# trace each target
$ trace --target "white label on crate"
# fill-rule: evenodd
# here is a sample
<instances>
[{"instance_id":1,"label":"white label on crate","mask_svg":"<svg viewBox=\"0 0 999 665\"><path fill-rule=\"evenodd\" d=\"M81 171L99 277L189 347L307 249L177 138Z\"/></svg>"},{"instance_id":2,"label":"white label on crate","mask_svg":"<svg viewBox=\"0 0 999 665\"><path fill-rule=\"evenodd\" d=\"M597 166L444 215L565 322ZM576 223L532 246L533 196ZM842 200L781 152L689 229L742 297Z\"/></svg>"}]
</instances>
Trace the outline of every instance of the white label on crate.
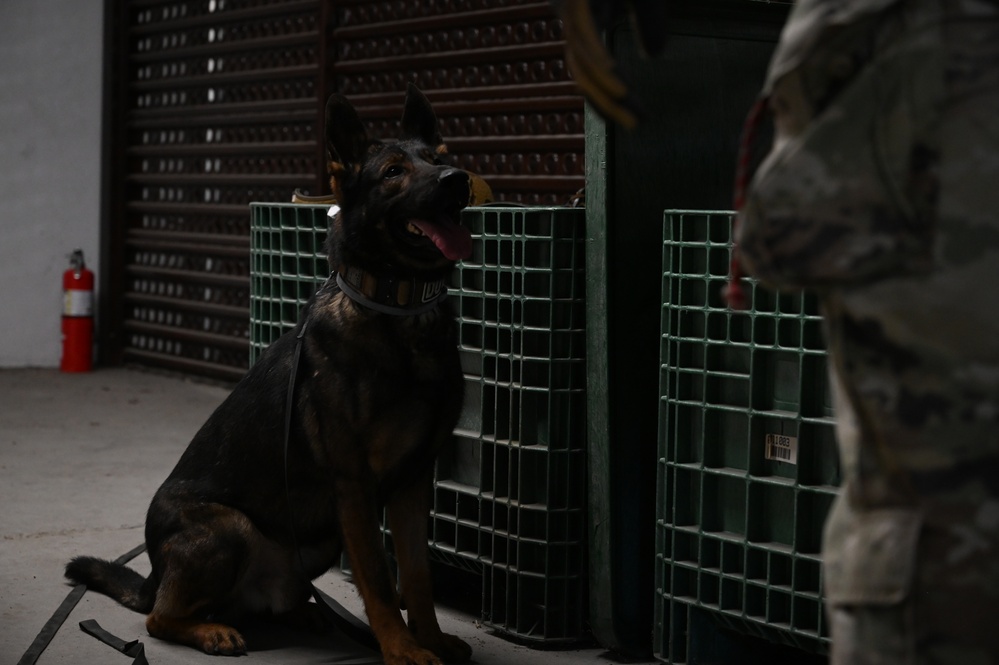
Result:
<instances>
[{"instance_id":1,"label":"white label on crate","mask_svg":"<svg viewBox=\"0 0 999 665\"><path fill-rule=\"evenodd\" d=\"M76 317L85 317L93 315L93 291L69 289L64 291L63 316Z\"/></svg>"},{"instance_id":2,"label":"white label on crate","mask_svg":"<svg viewBox=\"0 0 999 665\"><path fill-rule=\"evenodd\" d=\"M338 214L340 210L340 205L334 204L328 209L328 217L333 218Z\"/></svg>"},{"instance_id":3,"label":"white label on crate","mask_svg":"<svg viewBox=\"0 0 999 665\"><path fill-rule=\"evenodd\" d=\"M774 434L767 434L765 441L765 457L766 459L795 464L797 463L798 440L796 437Z\"/></svg>"}]
</instances>

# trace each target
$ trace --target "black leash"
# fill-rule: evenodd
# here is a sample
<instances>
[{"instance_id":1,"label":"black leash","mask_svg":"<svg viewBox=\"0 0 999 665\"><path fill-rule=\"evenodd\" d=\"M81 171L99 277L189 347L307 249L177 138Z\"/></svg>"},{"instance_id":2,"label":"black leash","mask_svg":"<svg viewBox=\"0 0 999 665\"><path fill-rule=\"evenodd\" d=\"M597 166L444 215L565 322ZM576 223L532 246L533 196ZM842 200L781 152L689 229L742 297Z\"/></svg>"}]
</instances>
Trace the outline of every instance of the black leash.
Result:
<instances>
[{"instance_id":1,"label":"black leash","mask_svg":"<svg viewBox=\"0 0 999 665\"><path fill-rule=\"evenodd\" d=\"M16 665L34 665L42 653L47 647L65 621L68 616L82 598L88 588L81 584L74 587L52 616L46 623Z\"/></svg>"},{"instance_id":2,"label":"black leash","mask_svg":"<svg viewBox=\"0 0 999 665\"><path fill-rule=\"evenodd\" d=\"M91 619L80 622L80 628L85 632L122 653L133 658L133 665L149 665L144 653L144 645L138 640L127 642L110 633L102 628L96 621Z\"/></svg>"},{"instance_id":3,"label":"black leash","mask_svg":"<svg viewBox=\"0 0 999 665\"><path fill-rule=\"evenodd\" d=\"M86 585L81 584L74 587L43 627L27 650L16 665L34 665L83 596L87 590ZM133 559L145 550L145 543L138 546L116 559L113 563L120 564L125 564ZM146 662L143 654L140 660L132 661L137 665L142 665ZM82 622L80 627L87 631L84 627ZM141 643L138 649L141 653Z\"/></svg>"},{"instance_id":4,"label":"black leash","mask_svg":"<svg viewBox=\"0 0 999 665\"><path fill-rule=\"evenodd\" d=\"M290 495L290 484L288 474L288 454L290 443L295 391L297 386L297 376L301 361L303 341L310 320L306 316L296 337L296 344L290 374L286 400L284 431L284 474L286 501L293 544L297 552L303 575L308 579L308 575L299 545L294 525L293 506ZM352 640L379 653L380 647L369 625L364 622L310 582L312 596L324 617Z\"/></svg>"}]
</instances>

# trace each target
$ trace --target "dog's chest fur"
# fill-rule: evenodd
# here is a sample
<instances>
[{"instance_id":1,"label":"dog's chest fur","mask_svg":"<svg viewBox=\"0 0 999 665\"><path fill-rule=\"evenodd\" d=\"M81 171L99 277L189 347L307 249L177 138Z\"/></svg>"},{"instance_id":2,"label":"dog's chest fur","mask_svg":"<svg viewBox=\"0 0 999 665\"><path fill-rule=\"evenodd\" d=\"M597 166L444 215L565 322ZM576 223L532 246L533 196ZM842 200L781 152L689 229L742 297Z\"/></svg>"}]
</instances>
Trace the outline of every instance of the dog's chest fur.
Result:
<instances>
[{"instance_id":1,"label":"dog's chest fur","mask_svg":"<svg viewBox=\"0 0 999 665\"><path fill-rule=\"evenodd\" d=\"M455 322L447 306L417 316L393 316L375 315L352 303L344 293L329 287L318 294L312 309L307 354L319 362L310 363L315 372L328 372L328 376L317 376L332 423L339 431L333 435L347 440L327 448L337 453L337 458L328 460L329 464L345 474L372 472L382 486L392 483L397 476L411 472L410 465L430 464L437 453L436 447L455 426L462 403L463 381L458 354ZM348 451L352 448L359 455L353 458ZM328 419L317 413L320 423ZM354 465L362 465L368 468L350 468Z\"/></svg>"}]
</instances>

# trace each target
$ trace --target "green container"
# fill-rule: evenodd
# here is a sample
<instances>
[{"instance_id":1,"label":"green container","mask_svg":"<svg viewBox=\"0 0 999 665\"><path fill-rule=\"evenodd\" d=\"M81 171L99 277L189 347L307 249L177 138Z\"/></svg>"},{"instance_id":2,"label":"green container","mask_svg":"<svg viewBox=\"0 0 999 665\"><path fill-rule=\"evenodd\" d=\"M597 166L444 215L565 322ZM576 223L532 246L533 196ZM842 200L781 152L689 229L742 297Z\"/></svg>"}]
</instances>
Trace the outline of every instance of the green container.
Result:
<instances>
[{"instance_id":1,"label":"green container","mask_svg":"<svg viewBox=\"0 0 999 665\"><path fill-rule=\"evenodd\" d=\"M828 650L828 632L823 613L820 556L822 526L838 489L839 467L821 321L814 298L797 293L776 294L746 279L751 310L729 310L720 294L728 279L731 251L732 213L670 210L664 215L662 347L656 550L656 654L670 663L697 662L698 655L689 653L688 617L691 607L702 611L720 626L819 654Z\"/></svg>"},{"instance_id":2,"label":"green container","mask_svg":"<svg viewBox=\"0 0 999 665\"><path fill-rule=\"evenodd\" d=\"M452 446L438 458L430 526L431 556L446 566L482 576L482 623L519 640L542 645L575 642L587 635L586 570L586 396L583 209L499 207L466 209L462 219L473 235L473 257L459 264L448 293L458 317L461 361L465 375L465 402ZM251 363L278 336L295 325L300 308L329 273L322 248L328 223L327 207L284 204L251 204Z\"/></svg>"},{"instance_id":3,"label":"green container","mask_svg":"<svg viewBox=\"0 0 999 665\"><path fill-rule=\"evenodd\" d=\"M328 206L258 203L251 203L250 320L250 367L254 364L267 347L298 322L302 307L330 274L324 245L329 223Z\"/></svg>"}]
</instances>

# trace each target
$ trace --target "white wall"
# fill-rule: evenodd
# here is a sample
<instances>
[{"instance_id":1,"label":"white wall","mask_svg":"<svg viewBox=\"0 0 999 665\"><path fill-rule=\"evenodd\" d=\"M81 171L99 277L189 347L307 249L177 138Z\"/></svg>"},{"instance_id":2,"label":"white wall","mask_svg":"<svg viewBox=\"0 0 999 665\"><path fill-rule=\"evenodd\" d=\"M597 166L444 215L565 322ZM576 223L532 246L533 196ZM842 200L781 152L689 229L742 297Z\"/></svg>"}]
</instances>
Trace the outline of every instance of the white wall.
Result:
<instances>
[{"instance_id":1,"label":"white wall","mask_svg":"<svg viewBox=\"0 0 999 665\"><path fill-rule=\"evenodd\" d=\"M68 266L66 255L78 246L84 250L89 268L99 273L101 112L103 4L100 0L0 0L0 367L58 366L60 357L61 274Z\"/></svg>"}]
</instances>

